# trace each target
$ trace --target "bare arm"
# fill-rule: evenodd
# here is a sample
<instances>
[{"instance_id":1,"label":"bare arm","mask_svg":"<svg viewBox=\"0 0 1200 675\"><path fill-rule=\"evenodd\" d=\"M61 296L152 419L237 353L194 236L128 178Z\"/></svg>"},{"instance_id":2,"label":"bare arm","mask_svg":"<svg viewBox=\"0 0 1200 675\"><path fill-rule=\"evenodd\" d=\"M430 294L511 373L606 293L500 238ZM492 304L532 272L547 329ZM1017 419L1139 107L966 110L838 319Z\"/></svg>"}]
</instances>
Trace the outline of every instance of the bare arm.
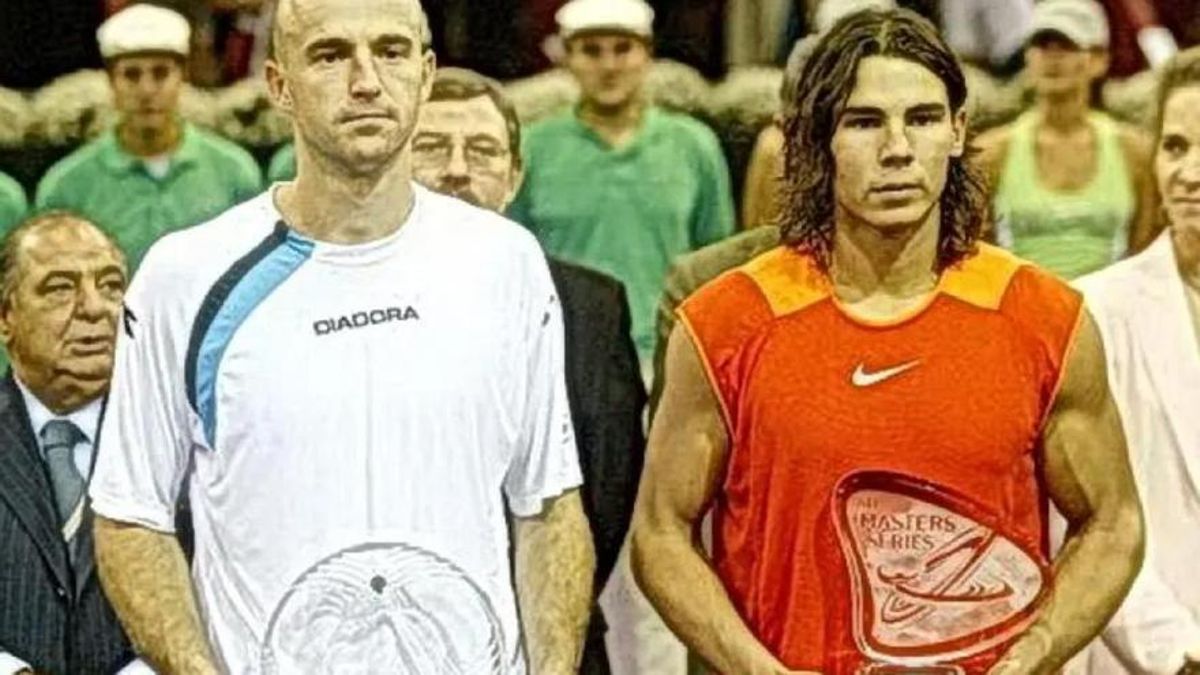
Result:
<instances>
[{"instance_id":1,"label":"bare arm","mask_svg":"<svg viewBox=\"0 0 1200 675\"><path fill-rule=\"evenodd\" d=\"M725 470L728 451L728 436L717 403L692 342L684 328L678 326L671 333L666 354L666 381L660 405L650 432L646 466L635 511L632 532L631 564L640 587L674 633L719 672L755 675L790 673L754 636L738 614L720 580L701 551L696 532Z\"/></svg>"},{"instance_id":2,"label":"bare arm","mask_svg":"<svg viewBox=\"0 0 1200 675\"><path fill-rule=\"evenodd\" d=\"M782 201L783 153L784 137L778 126L773 123L762 130L758 136L748 164L743 190L741 229L748 229L776 222Z\"/></svg>"},{"instance_id":3,"label":"bare arm","mask_svg":"<svg viewBox=\"0 0 1200 675\"><path fill-rule=\"evenodd\" d=\"M578 491L574 490L549 501L541 516L515 519L514 533L517 593L532 675L557 675L577 672L592 604L592 587L595 564L594 546Z\"/></svg>"},{"instance_id":4,"label":"bare arm","mask_svg":"<svg viewBox=\"0 0 1200 675\"><path fill-rule=\"evenodd\" d=\"M983 175L985 180L989 201L994 201L1005 162L1011 133L1008 125L984 132L972 143L978 151L971 160ZM985 240L994 243L996 242L995 220L994 215L985 222L985 230L982 234Z\"/></svg>"},{"instance_id":5,"label":"bare arm","mask_svg":"<svg viewBox=\"0 0 1200 675\"><path fill-rule=\"evenodd\" d=\"M1153 142L1142 130L1133 127L1121 126L1120 138L1136 199L1136 208L1129 230L1128 255L1132 255L1146 248L1157 236L1165 223L1158 217L1159 210L1157 189L1153 177Z\"/></svg>"},{"instance_id":6,"label":"bare arm","mask_svg":"<svg viewBox=\"0 0 1200 675\"><path fill-rule=\"evenodd\" d=\"M1141 567L1144 545L1141 510L1129 464L1123 430L1107 382L1104 355L1097 328L1089 315L1085 315L1075 338L1061 388L1044 431L1045 477L1051 498L1068 523L1067 539L1054 565L1054 584L1034 623L993 669L994 673L1053 673L1100 632L1120 605Z\"/></svg>"},{"instance_id":7,"label":"bare arm","mask_svg":"<svg viewBox=\"0 0 1200 675\"><path fill-rule=\"evenodd\" d=\"M97 565L103 588L136 650L159 674L209 675L219 673L207 642L196 606L186 562L175 536L96 516L95 545Z\"/></svg>"}]
</instances>

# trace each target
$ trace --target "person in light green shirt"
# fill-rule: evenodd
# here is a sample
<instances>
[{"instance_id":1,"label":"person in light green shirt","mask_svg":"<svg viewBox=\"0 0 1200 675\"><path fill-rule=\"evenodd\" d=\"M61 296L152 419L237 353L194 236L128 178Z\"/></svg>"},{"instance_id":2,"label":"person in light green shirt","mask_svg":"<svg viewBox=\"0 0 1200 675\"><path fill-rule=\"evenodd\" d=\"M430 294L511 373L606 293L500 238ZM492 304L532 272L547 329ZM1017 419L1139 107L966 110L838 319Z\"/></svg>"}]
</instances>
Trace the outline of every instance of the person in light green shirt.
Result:
<instances>
[{"instance_id":1,"label":"person in light green shirt","mask_svg":"<svg viewBox=\"0 0 1200 675\"><path fill-rule=\"evenodd\" d=\"M728 168L716 135L702 122L646 104L641 91L650 61L650 9L638 0L572 0L556 15L566 48L566 65L579 83L582 97L578 107L530 126L522 147L527 167L524 185L508 211L509 217L531 229L550 254L612 275L626 286L632 314L632 333L647 381L656 341L655 316L666 270L673 258L731 235L735 219Z\"/></svg>"},{"instance_id":2,"label":"person in light green shirt","mask_svg":"<svg viewBox=\"0 0 1200 675\"><path fill-rule=\"evenodd\" d=\"M110 18L97 33L120 118L116 128L91 141L52 167L39 183L35 200L36 211L63 209L79 213L109 232L123 249L132 271L152 243L167 232L198 224L261 192L262 175L253 158L237 145L180 120L178 109L188 45L186 19L169 9L147 5L133 5Z\"/></svg>"},{"instance_id":3,"label":"person in light green shirt","mask_svg":"<svg viewBox=\"0 0 1200 675\"><path fill-rule=\"evenodd\" d=\"M290 181L296 176L296 164L295 149L293 143L287 143L278 149L272 157L268 166L267 179L268 184L278 182Z\"/></svg>"},{"instance_id":4,"label":"person in light green shirt","mask_svg":"<svg viewBox=\"0 0 1200 675\"><path fill-rule=\"evenodd\" d=\"M0 173L0 235L5 233L23 218L27 209L27 200L23 189L17 182L7 175Z\"/></svg>"}]
</instances>

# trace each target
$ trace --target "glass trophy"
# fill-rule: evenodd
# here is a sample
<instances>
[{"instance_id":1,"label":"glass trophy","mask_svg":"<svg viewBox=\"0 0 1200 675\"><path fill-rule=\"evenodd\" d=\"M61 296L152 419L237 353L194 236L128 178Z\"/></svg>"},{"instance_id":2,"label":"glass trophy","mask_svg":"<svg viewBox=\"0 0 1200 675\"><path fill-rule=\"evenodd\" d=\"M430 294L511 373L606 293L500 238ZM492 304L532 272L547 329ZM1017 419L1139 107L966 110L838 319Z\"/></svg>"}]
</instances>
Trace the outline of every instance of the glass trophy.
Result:
<instances>
[{"instance_id":1,"label":"glass trophy","mask_svg":"<svg viewBox=\"0 0 1200 675\"><path fill-rule=\"evenodd\" d=\"M962 662L1013 641L1029 624L1050 583L1049 569L1034 545L1008 535L1000 520L968 498L948 488L921 479L887 471L863 471L845 476L834 490L832 509L837 537L848 573L851 610L849 620L860 674L965 674Z\"/></svg>"}]
</instances>

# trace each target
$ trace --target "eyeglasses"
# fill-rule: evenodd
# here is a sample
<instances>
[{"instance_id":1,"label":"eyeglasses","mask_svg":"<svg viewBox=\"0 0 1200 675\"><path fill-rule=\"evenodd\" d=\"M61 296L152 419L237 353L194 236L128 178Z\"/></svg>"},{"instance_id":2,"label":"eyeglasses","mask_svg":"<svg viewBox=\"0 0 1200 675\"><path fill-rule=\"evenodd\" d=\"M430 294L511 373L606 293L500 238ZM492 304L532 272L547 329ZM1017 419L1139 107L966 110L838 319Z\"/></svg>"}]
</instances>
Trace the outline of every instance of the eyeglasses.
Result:
<instances>
[{"instance_id":1,"label":"eyeglasses","mask_svg":"<svg viewBox=\"0 0 1200 675\"><path fill-rule=\"evenodd\" d=\"M488 140L469 140L464 143L457 143L445 137L439 138L416 138L412 147L414 162L424 166L444 166L450 162L456 149L461 149L467 164L473 168L492 168L510 156L510 150Z\"/></svg>"}]
</instances>

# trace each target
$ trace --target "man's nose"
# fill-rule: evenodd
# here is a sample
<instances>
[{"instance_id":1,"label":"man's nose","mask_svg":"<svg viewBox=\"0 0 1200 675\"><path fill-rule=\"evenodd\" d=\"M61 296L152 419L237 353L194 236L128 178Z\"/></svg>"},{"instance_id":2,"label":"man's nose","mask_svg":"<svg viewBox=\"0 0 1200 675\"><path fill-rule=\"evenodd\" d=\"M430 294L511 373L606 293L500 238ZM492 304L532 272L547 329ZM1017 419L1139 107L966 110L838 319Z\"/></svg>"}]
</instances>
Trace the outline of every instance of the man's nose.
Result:
<instances>
[{"instance_id":1,"label":"man's nose","mask_svg":"<svg viewBox=\"0 0 1200 675\"><path fill-rule=\"evenodd\" d=\"M882 162L885 166L898 167L906 166L912 162L914 158L912 146L907 134L907 130L902 120L898 120L888 124L885 131L886 136L881 158Z\"/></svg>"},{"instance_id":2,"label":"man's nose","mask_svg":"<svg viewBox=\"0 0 1200 675\"><path fill-rule=\"evenodd\" d=\"M352 60L350 92L355 99L375 100L382 92L382 87L373 56L368 48L361 48L356 50Z\"/></svg>"}]
</instances>

